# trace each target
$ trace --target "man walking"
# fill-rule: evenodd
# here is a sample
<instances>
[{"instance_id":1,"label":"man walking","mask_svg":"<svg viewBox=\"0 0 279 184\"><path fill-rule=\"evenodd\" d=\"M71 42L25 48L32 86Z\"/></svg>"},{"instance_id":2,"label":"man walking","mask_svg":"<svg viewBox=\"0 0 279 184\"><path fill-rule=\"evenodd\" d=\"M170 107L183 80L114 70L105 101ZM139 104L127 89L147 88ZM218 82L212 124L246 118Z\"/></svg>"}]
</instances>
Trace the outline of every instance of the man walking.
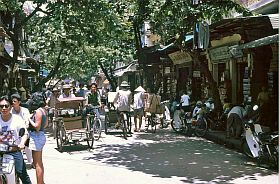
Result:
<instances>
[{"instance_id":1,"label":"man walking","mask_svg":"<svg viewBox=\"0 0 279 184\"><path fill-rule=\"evenodd\" d=\"M138 88L133 91L135 91L134 98L134 119L135 127L134 132L136 132L141 131L142 119L142 118L144 114L144 103L145 95L145 91L140 85ZM139 119L139 125L137 129L137 126L137 119Z\"/></svg>"}]
</instances>

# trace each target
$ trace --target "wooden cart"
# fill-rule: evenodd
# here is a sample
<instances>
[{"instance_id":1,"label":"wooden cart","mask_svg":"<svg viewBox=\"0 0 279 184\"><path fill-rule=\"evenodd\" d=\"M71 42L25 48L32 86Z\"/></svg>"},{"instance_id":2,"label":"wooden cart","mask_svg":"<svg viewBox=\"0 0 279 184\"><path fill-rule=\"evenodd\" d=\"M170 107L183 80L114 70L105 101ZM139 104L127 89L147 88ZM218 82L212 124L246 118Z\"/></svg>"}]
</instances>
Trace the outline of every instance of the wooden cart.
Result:
<instances>
[{"instance_id":1,"label":"wooden cart","mask_svg":"<svg viewBox=\"0 0 279 184\"><path fill-rule=\"evenodd\" d=\"M57 147L59 151L63 151L63 146L66 145L77 144L77 143L82 141L86 141L89 148L93 148L94 138L94 132L92 128L90 127L88 122L82 118L83 102L86 100L82 97L75 97L73 98L59 98L58 101L55 106L56 116L54 119L54 123L56 124L56 133Z\"/></svg>"}]
</instances>

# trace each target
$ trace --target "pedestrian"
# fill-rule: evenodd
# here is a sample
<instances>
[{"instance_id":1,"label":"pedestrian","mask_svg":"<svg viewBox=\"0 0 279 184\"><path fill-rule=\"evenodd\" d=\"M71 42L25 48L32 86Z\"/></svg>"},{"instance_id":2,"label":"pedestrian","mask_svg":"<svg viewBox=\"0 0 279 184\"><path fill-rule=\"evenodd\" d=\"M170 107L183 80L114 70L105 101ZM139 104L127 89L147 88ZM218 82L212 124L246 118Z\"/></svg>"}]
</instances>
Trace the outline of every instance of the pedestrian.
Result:
<instances>
[{"instance_id":1,"label":"pedestrian","mask_svg":"<svg viewBox=\"0 0 279 184\"><path fill-rule=\"evenodd\" d=\"M115 125L115 129L116 128L118 129L120 126L120 114L122 113L126 113L130 111L130 106L132 101L132 97L131 92L129 89L130 86L129 85L126 81L122 81L120 88L117 92L114 99L114 103L118 104L117 105L118 121Z\"/></svg>"},{"instance_id":2,"label":"pedestrian","mask_svg":"<svg viewBox=\"0 0 279 184\"><path fill-rule=\"evenodd\" d=\"M28 137L28 132L27 132L24 120L17 115L12 114L11 111L11 99L6 96L2 96L0 99L0 108L1 112L0 119L0 128L2 133L8 135L10 131L11 135L12 136L6 136L2 137L2 135L0 141L13 142L17 145L20 150L23 150L25 146L26 141ZM30 184L32 183L26 169L26 166L24 161L23 156L21 151L15 151L17 152L12 152L7 154L10 155L14 158L15 162L15 170L18 176L19 177L23 184ZM21 129L25 129L24 136L23 134L20 139L19 134L19 133ZM14 180L15 182L15 177Z\"/></svg>"},{"instance_id":3,"label":"pedestrian","mask_svg":"<svg viewBox=\"0 0 279 184\"><path fill-rule=\"evenodd\" d=\"M26 127L27 128L28 128L31 121L31 115L28 109L24 107L21 107L21 98L19 94L12 94L11 97L12 102L12 106L11 113L19 116L24 120ZM26 155L28 163L33 167L33 162L32 153L30 149L29 148L29 136L28 138L25 147L24 151Z\"/></svg>"},{"instance_id":4,"label":"pedestrian","mask_svg":"<svg viewBox=\"0 0 279 184\"><path fill-rule=\"evenodd\" d=\"M52 89L52 93L51 95L46 101L46 102L48 109L49 125L52 125L54 138L56 138L56 125L57 124L53 123L53 118L55 117L55 113L58 113L55 111L56 105L59 101L58 102L59 93L59 89L55 87Z\"/></svg>"},{"instance_id":5,"label":"pedestrian","mask_svg":"<svg viewBox=\"0 0 279 184\"><path fill-rule=\"evenodd\" d=\"M85 83L81 82L79 84L79 89L78 89L76 94L78 94L76 96L80 97L84 97L84 99L87 91L87 90L84 89L84 84Z\"/></svg>"},{"instance_id":6,"label":"pedestrian","mask_svg":"<svg viewBox=\"0 0 279 184\"><path fill-rule=\"evenodd\" d=\"M141 128L142 123L142 119L144 115L144 108L145 94L145 90L140 86L133 91L135 91L134 98L134 106L133 104L134 112L134 119L135 127L134 132L142 131ZM137 126L137 119L139 119L139 126Z\"/></svg>"},{"instance_id":7,"label":"pedestrian","mask_svg":"<svg viewBox=\"0 0 279 184\"><path fill-rule=\"evenodd\" d=\"M29 146L32 151L33 161L36 171L37 184L44 184L44 168L42 158L42 154L43 148L46 142L46 137L44 131L44 130L48 125L48 121L47 112L45 108L46 104L44 97L41 93L37 93L33 96L33 100L34 106L36 106L39 108L34 112L33 116L33 120L30 125L29 131L30 135L30 142Z\"/></svg>"},{"instance_id":8,"label":"pedestrian","mask_svg":"<svg viewBox=\"0 0 279 184\"><path fill-rule=\"evenodd\" d=\"M231 137L231 135L236 138L240 138L243 128L243 119L247 116L247 112L243 105L237 105L232 108L228 114L227 123L227 128L226 137L229 138Z\"/></svg>"},{"instance_id":9,"label":"pedestrian","mask_svg":"<svg viewBox=\"0 0 279 184\"><path fill-rule=\"evenodd\" d=\"M187 91L183 91L181 97L180 101L182 109L185 111L183 112L190 112L191 108L190 110L190 96L185 92Z\"/></svg>"}]
</instances>

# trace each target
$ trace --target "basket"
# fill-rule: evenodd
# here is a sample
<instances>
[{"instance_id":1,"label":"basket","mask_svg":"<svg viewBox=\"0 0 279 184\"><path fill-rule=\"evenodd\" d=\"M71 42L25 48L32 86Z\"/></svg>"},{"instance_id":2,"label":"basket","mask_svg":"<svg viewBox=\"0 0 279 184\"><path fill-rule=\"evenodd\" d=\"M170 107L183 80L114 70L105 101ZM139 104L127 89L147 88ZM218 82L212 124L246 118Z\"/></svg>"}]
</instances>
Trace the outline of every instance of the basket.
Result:
<instances>
[{"instance_id":1,"label":"basket","mask_svg":"<svg viewBox=\"0 0 279 184\"><path fill-rule=\"evenodd\" d=\"M0 175L7 174L11 174L14 168L15 162L13 157L11 156L12 157L7 157L3 156L5 157L0 157Z\"/></svg>"}]
</instances>

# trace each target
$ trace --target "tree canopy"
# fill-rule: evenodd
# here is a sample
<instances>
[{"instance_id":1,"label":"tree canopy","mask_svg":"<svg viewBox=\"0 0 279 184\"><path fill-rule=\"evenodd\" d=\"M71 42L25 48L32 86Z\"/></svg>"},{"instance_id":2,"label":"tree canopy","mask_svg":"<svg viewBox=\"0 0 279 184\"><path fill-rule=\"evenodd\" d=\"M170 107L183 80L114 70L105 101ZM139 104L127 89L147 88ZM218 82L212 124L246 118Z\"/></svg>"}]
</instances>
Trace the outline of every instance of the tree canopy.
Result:
<instances>
[{"instance_id":1,"label":"tree canopy","mask_svg":"<svg viewBox=\"0 0 279 184\"><path fill-rule=\"evenodd\" d=\"M232 12L247 13L245 9L235 1L229 0L215 0L199 1L199 4L193 4L193 0L89 0L77 1L55 0L36 0L32 1L33 11L27 13L23 6L26 1L22 0L4 0L0 2L0 11L17 17L15 25L16 28L24 28L28 36L28 46L32 54L40 56L40 60L43 61L42 65L51 72L49 77L63 77L70 76L77 79L81 79L88 78L97 72L98 65L102 65L102 68L111 70L116 61L125 61L129 62L136 59L136 50L141 49L140 36L142 34L141 29L143 21L147 20L151 22L153 26L153 32L160 35L162 44L165 44L173 40L176 35L180 35L180 38L192 30L193 21L198 20L206 20L212 22L219 20L227 16ZM12 29L6 28L6 29L12 37L18 29Z\"/></svg>"}]
</instances>

